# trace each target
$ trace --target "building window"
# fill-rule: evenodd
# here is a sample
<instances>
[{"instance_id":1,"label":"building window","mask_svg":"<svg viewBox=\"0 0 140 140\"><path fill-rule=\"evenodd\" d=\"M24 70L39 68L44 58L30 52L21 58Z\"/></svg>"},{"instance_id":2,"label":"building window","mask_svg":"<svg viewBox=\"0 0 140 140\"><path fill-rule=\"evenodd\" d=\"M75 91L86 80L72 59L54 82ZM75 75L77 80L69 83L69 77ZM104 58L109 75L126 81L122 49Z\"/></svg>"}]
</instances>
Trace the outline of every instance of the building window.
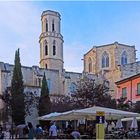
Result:
<instances>
[{"instance_id":1,"label":"building window","mask_svg":"<svg viewBox=\"0 0 140 140\"><path fill-rule=\"evenodd\" d=\"M49 91L50 93L51 89L51 80L49 79L47 79L47 83Z\"/></svg>"},{"instance_id":2,"label":"building window","mask_svg":"<svg viewBox=\"0 0 140 140\"><path fill-rule=\"evenodd\" d=\"M55 31L54 24L54 19L52 22L52 31Z\"/></svg>"},{"instance_id":3,"label":"building window","mask_svg":"<svg viewBox=\"0 0 140 140\"><path fill-rule=\"evenodd\" d=\"M63 43L61 43L61 56L63 59Z\"/></svg>"},{"instance_id":4,"label":"building window","mask_svg":"<svg viewBox=\"0 0 140 140\"><path fill-rule=\"evenodd\" d=\"M105 51L102 56L102 68L109 67L109 57L107 53Z\"/></svg>"},{"instance_id":5,"label":"building window","mask_svg":"<svg viewBox=\"0 0 140 140\"><path fill-rule=\"evenodd\" d=\"M48 32L48 21L46 19L46 32Z\"/></svg>"},{"instance_id":6,"label":"building window","mask_svg":"<svg viewBox=\"0 0 140 140\"><path fill-rule=\"evenodd\" d=\"M38 78L38 83L40 87L41 85L41 80L42 79Z\"/></svg>"},{"instance_id":7,"label":"building window","mask_svg":"<svg viewBox=\"0 0 140 140\"><path fill-rule=\"evenodd\" d=\"M140 83L138 83L137 86L137 94L140 94Z\"/></svg>"},{"instance_id":8,"label":"building window","mask_svg":"<svg viewBox=\"0 0 140 140\"><path fill-rule=\"evenodd\" d=\"M110 82L109 81L105 81L105 85L108 89L110 85Z\"/></svg>"},{"instance_id":9,"label":"building window","mask_svg":"<svg viewBox=\"0 0 140 140\"><path fill-rule=\"evenodd\" d=\"M45 45L45 55L48 55L48 47L49 46Z\"/></svg>"},{"instance_id":10,"label":"building window","mask_svg":"<svg viewBox=\"0 0 140 140\"><path fill-rule=\"evenodd\" d=\"M53 46L53 55L56 55L56 46Z\"/></svg>"},{"instance_id":11,"label":"building window","mask_svg":"<svg viewBox=\"0 0 140 140\"><path fill-rule=\"evenodd\" d=\"M54 39L53 44L53 55L56 55L56 44Z\"/></svg>"},{"instance_id":12,"label":"building window","mask_svg":"<svg viewBox=\"0 0 140 140\"><path fill-rule=\"evenodd\" d=\"M70 86L70 91L71 93L75 93L76 91L76 85L73 81Z\"/></svg>"},{"instance_id":13,"label":"building window","mask_svg":"<svg viewBox=\"0 0 140 140\"><path fill-rule=\"evenodd\" d=\"M48 68L47 63L45 66L47 70Z\"/></svg>"},{"instance_id":14,"label":"building window","mask_svg":"<svg viewBox=\"0 0 140 140\"><path fill-rule=\"evenodd\" d=\"M92 62L91 58L89 58L88 63L89 72L92 72Z\"/></svg>"},{"instance_id":15,"label":"building window","mask_svg":"<svg viewBox=\"0 0 140 140\"><path fill-rule=\"evenodd\" d=\"M124 51L121 56L121 64L123 65L127 64L127 55L126 51Z\"/></svg>"},{"instance_id":16,"label":"building window","mask_svg":"<svg viewBox=\"0 0 140 140\"><path fill-rule=\"evenodd\" d=\"M128 97L127 96L127 91L126 87L124 88L122 88L122 98Z\"/></svg>"},{"instance_id":17,"label":"building window","mask_svg":"<svg viewBox=\"0 0 140 140\"><path fill-rule=\"evenodd\" d=\"M44 45L45 43L45 55L48 55L48 44L46 40L45 41Z\"/></svg>"},{"instance_id":18,"label":"building window","mask_svg":"<svg viewBox=\"0 0 140 140\"><path fill-rule=\"evenodd\" d=\"M38 80L37 82L37 78L35 78L35 86L37 86Z\"/></svg>"}]
</instances>

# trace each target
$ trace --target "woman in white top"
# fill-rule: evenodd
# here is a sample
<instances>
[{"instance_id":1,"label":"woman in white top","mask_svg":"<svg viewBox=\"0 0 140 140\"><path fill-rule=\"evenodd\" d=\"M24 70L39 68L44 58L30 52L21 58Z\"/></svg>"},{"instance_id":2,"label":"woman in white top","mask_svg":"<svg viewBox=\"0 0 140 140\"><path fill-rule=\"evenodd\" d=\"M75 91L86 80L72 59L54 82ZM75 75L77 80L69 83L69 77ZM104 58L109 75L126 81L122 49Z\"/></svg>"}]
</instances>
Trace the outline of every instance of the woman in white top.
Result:
<instances>
[{"instance_id":1,"label":"woman in white top","mask_svg":"<svg viewBox=\"0 0 140 140\"><path fill-rule=\"evenodd\" d=\"M49 133L50 138L55 139L57 138L57 128L54 121L53 123L52 121L52 125L50 126Z\"/></svg>"}]
</instances>

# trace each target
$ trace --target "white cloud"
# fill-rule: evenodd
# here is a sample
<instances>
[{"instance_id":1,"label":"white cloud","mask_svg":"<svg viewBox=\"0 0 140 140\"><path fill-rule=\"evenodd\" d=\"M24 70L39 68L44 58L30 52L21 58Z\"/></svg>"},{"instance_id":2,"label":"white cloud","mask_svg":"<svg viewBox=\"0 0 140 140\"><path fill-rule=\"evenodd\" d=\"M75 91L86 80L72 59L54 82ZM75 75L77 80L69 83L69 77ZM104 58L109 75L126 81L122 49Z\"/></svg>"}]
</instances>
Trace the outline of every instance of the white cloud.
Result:
<instances>
[{"instance_id":1,"label":"white cloud","mask_svg":"<svg viewBox=\"0 0 140 140\"><path fill-rule=\"evenodd\" d=\"M25 36L25 33L32 31L34 32L35 26L37 26L39 22L39 20L38 20L40 16L34 7L28 2L29 3L23 2L0 2L0 20L0 24L5 27L6 27L5 30L8 29L18 34L18 35Z\"/></svg>"},{"instance_id":2,"label":"white cloud","mask_svg":"<svg viewBox=\"0 0 140 140\"><path fill-rule=\"evenodd\" d=\"M39 65L39 57L40 53L38 39L39 41L39 36L41 32L41 23L40 19L41 13L43 11L39 11L32 3L28 2L0 2L0 54L0 61L2 61L6 63L14 63L14 57L16 48L20 48L21 65L27 65L25 66ZM64 44L64 66L67 71L83 72L83 61L81 60L83 57L84 51L85 53L86 46L79 43L80 42L74 42L76 43L72 43Z\"/></svg>"},{"instance_id":3,"label":"white cloud","mask_svg":"<svg viewBox=\"0 0 140 140\"><path fill-rule=\"evenodd\" d=\"M38 11L34 5L33 7L31 2L0 2L0 51L0 60L7 63L13 63L14 61L14 54L16 49L20 47L21 57L21 61L23 65L25 65L30 66L34 64L38 65L39 57L39 42L38 44L39 37L41 30L40 15L40 11Z\"/></svg>"}]
</instances>

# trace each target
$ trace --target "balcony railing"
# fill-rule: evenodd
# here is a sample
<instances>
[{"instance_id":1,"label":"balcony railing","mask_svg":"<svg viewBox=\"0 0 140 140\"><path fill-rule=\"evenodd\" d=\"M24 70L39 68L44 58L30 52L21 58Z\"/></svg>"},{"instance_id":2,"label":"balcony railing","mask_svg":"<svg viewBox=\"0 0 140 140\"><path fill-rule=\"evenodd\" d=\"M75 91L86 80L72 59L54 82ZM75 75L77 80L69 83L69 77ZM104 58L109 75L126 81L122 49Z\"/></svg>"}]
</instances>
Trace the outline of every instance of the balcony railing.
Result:
<instances>
[{"instance_id":1,"label":"balcony railing","mask_svg":"<svg viewBox=\"0 0 140 140\"><path fill-rule=\"evenodd\" d=\"M57 37L63 39L63 37L60 33L52 32L43 32L42 34L41 32L40 39L47 36L52 36Z\"/></svg>"}]
</instances>

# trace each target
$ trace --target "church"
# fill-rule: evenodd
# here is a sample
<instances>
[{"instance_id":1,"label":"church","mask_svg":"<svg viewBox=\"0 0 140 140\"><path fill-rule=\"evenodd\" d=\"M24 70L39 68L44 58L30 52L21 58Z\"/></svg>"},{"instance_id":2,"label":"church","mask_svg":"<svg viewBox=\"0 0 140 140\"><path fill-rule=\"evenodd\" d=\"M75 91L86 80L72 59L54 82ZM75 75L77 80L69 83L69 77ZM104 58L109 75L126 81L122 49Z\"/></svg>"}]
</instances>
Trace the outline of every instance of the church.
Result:
<instances>
[{"instance_id":1,"label":"church","mask_svg":"<svg viewBox=\"0 0 140 140\"><path fill-rule=\"evenodd\" d=\"M49 91L50 95L54 96L65 95L70 95L75 91L76 87L76 82L80 80L85 74L98 81L108 80L107 81L110 88L110 93L114 99L116 96L117 89L115 83L115 82L124 78L140 73L140 62L136 62L136 51L135 46L123 44L116 42L99 46L93 46L87 53L83 55L84 65L83 72L81 73L73 72L69 72L64 69L63 64L64 64L63 57L63 41L64 43L63 37L61 34L61 15L55 11L47 10L42 13L41 17L42 27L42 31L39 38L40 50L40 66L22 66L22 70L24 85L24 92L30 92L36 93L40 96L41 84L44 72L45 73L48 84ZM14 66L10 64L4 62L0 62L0 94L3 94L7 88L11 87L11 83L13 68Z\"/></svg>"}]
</instances>

